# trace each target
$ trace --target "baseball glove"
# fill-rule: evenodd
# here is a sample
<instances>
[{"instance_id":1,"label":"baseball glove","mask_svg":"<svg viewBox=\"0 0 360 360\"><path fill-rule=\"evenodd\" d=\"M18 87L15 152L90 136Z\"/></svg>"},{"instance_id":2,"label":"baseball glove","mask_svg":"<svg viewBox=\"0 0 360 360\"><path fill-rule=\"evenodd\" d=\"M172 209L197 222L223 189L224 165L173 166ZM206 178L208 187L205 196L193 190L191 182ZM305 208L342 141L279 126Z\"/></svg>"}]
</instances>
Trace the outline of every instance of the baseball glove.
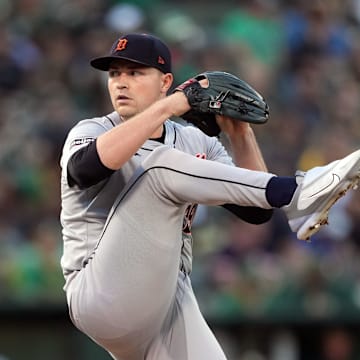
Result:
<instances>
[{"instance_id":1,"label":"baseball glove","mask_svg":"<svg viewBox=\"0 0 360 360\"><path fill-rule=\"evenodd\" d=\"M238 120L256 124L262 124L268 121L269 113L269 108L263 97L246 82L235 76L229 73L220 71L207 71L192 78L177 87L174 91L182 91L186 96L192 109L180 117L193 124L209 136L217 136L221 131L216 121L215 115L224 115ZM202 87L199 82L201 79L208 79L208 87Z\"/></svg>"}]
</instances>

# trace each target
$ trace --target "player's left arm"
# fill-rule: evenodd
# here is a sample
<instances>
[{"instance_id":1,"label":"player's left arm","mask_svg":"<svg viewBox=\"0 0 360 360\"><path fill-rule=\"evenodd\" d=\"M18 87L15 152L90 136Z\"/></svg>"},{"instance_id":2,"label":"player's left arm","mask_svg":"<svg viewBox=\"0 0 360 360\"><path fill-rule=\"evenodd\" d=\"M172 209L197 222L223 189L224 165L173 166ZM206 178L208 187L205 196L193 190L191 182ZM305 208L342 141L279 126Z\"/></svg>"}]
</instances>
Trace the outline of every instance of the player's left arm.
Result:
<instances>
[{"instance_id":1,"label":"player's left arm","mask_svg":"<svg viewBox=\"0 0 360 360\"><path fill-rule=\"evenodd\" d=\"M224 116L217 116L217 122L223 133L225 133L229 140L231 148L232 157L236 166L248 169L267 172L268 170L260 149L253 130L250 123L232 119Z\"/></svg>"},{"instance_id":2,"label":"player's left arm","mask_svg":"<svg viewBox=\"0 0 360 360\"><path fill-rule=\"evenodd\" d=\"M248 169L267 172L267 168L253 130L249 123L236 120L223 116L217 116L217 122L221 130L229 139L233 161L236 166ZM245 221L255 224L265 223L271 219L273 213L273 209L263 209L255 207L247 207L231 204L226 204L222 206Z\"/></svg>"}]
</instances>

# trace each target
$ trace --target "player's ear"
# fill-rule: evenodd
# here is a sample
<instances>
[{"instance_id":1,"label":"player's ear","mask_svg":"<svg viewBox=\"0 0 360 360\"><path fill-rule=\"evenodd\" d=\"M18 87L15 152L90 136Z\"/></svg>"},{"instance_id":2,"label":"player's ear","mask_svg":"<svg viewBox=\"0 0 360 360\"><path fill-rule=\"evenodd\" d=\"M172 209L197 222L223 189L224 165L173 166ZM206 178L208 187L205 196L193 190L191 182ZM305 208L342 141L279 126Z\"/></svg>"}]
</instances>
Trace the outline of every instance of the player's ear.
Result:
<instances>
[{"instance_id":1,"label":"player's ear","mask_svg":"<svg viewBox=\"0 0 360 360\"><path fill-rule=\"evenodd\" d=\"M162 75L161 90L163 93L167 93L167 92L170 88L173 82L173 74L171 73L166 73Z\"/></svg>"}]
</instances>

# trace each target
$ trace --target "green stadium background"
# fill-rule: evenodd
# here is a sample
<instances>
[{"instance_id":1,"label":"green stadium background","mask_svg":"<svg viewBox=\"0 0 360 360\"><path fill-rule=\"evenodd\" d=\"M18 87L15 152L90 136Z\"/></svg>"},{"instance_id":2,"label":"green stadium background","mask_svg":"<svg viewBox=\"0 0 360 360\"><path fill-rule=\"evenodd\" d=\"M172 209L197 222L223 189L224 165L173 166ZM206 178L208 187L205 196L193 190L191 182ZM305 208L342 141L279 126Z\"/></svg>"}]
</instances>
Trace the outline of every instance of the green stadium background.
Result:
<instances>
[{"instance_id":1,"label":"green stadium background","mask_svg":"<svg viewBox=\"0 0 360 360\"><path fill-rule=\"evenodd\" d=\"M73 327L68 318L59 263L62 251L61 232L59 224L59 157L66 132L79 120L112 111L106 90L106 75L89 68L89 59L107 53L114 39L126 32L151 32L163 38L170 45L173 55L175 82L179 83L204 70L225 70L236 74L254 86L264 95L270 106L270 121L264 126L254 127L257 137L270 171L282 175L292 175L299 167L303 170L338 158L359 147L360 131L360 0L257 0L193 1L139 0L135 1L97 0L0 0L0 360L49 359L55 360L110 359L108 355ZM193 284L203 312L231 360L345 360L360 359L359 339L360 335L360 194L353 192L336 204L330 215L330 224L308 243L298 241L290 231L282 213L278 210L269 223L259 226L245 224L220 208L199 207L194 226L194 257Z\"/></svg>"}]
</instances>

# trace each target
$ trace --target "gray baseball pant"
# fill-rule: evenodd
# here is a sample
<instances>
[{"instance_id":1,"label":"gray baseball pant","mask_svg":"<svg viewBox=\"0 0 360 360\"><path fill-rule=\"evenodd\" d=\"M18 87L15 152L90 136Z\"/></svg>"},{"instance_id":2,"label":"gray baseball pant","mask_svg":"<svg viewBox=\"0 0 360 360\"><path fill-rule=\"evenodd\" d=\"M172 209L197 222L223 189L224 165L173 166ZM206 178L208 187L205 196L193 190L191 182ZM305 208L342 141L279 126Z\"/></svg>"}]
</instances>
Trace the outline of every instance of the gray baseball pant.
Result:
<instances>
[{"instance_id":1,"label":"gray baseball pant","mask_svg":"<svg viewBox=\"0 0 360 360\"><path fill-rule=\"evenodd\" d=\"M150 154L114 203L95 251L88 263L73 280L67 292L71 318L76 326L109 352L116 360L222 360L226 358L218 342L201 314L191 286L189 275L179 270L180 257L182 245L182 226L185 209L191 203L214 205L229 203L270 208L265 196L266 186L273 174L252 171L197 158L166 146L160 146Z\"/></svg>"}]
</instances>

